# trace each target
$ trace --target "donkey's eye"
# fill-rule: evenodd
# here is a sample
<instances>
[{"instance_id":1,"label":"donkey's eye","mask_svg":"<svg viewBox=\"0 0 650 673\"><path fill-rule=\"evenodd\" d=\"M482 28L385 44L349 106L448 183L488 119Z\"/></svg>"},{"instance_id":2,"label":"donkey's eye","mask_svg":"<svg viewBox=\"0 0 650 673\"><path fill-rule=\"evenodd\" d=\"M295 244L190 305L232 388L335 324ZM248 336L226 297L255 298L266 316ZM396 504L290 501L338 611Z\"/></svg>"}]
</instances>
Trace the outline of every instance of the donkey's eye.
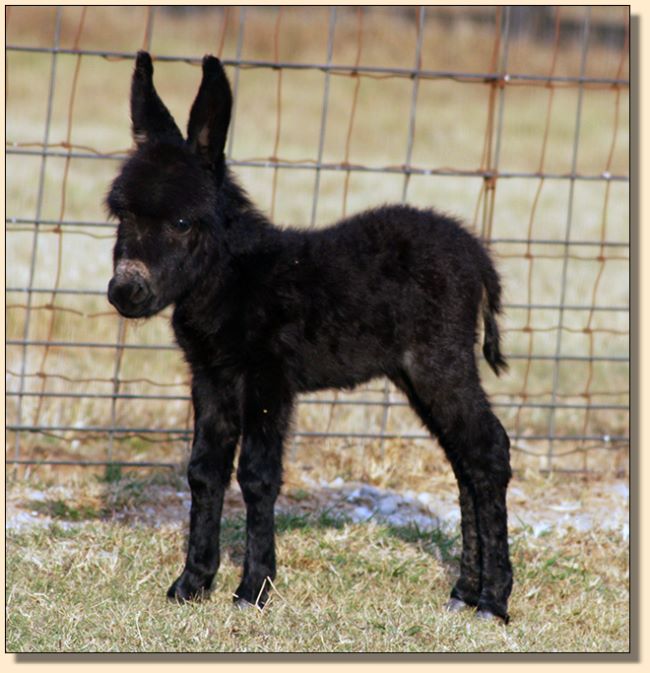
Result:
<instances>
[{"instance_id":1,"label":"donkey's eye","mask_svg":"<svg viewBox=\"0 0 650 673\"><path fill-rule=\"evenodd\" d=\"M184 218L180 218L174 222L174 228L181 233L186 232L191 228L191 224L189 220Z\"/></svg>"}]
</instances>

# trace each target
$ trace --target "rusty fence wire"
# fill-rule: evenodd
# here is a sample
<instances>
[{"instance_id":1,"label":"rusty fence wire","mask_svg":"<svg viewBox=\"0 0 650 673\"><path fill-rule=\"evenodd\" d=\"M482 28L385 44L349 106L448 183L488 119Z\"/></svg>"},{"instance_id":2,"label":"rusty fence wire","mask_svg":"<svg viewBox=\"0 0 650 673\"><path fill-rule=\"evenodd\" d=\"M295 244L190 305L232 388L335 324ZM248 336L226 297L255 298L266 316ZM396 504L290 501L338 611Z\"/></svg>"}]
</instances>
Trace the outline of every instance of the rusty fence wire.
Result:
<instances>
[{"instance_id":1,"label":"rusty fence wire","mask_svg":"<svg viewBox=\"0 0 650 673\"><path fill-rule=\"evenodd\" d=\"M511 372L498 381L486 371L483 381L512 438L514 466L582 472L626 471L629 437L629 7L439 8L422 6L399 8L191 8L13 7L7 9L6 414L7 464L173 466L183 460L193 427L187 372L168 327L169 310L144 324L132 324L118 317L105 300L115 223L107 221L101 204L112 175L128 152L128 84L134 52L144 47L154 54L158 89L181 123L193 97L203 52L220 55L231 77L235 103L226 156L262 208L278 221L313 228L380 201L407 201L457 213L490 244L505 283L504 337ZM376 381L355 391L332 391L301 397L289 451L316 451L322 442L380 452L429 440L400 395L385 381ZM454 45L472 45L476 60L451 53Z\"/></svg>"}]
</instances>

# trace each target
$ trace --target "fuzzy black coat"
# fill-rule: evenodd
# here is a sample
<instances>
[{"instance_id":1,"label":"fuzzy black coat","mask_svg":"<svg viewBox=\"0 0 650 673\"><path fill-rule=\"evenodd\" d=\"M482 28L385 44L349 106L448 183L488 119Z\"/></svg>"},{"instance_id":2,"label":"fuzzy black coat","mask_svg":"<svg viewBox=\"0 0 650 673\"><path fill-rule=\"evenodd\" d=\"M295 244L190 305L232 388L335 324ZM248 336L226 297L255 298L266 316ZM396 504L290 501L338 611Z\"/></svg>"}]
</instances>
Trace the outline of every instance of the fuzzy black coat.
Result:
<instances>
[{"instance_id":1,"label":"fuzzy black coat","mask_svg":"<svg viewBox=\"0 0 650 673\"><path fill-rule=\"evenodd\" d=\"M108 209L119 221L109 299L124 317L148 317L173 303L173 329L192 371L195 432L188 476L193 496L186 567L167 595L179 602L199 598L209 590L219 564L219 531L223 494L231 475L237 445L241 445L237 475L247 507L247 543L243 576L236 593L238 604L264 604L275 569L273 507L281 485L283 444L296 394L319 389L352 387L373 377L386 376L405 393L415 411L443 447L459 482L463 543L460 577L453 588L450 609L476 605L481 615L507 618L507 600L513 583L507 543L506 489L510 476L508 438L480 385L474 352L480 315L484 326L483 354L496 374L504 368L496 317L500 310L500 282L489 256L480 242L453 218L403 205L383 206L348 218L322 230L308 231L276 228L253 205L227 169L223 153L232 100L227 78L217 58L204 58L202 83L191 111L185 140L153 87L151 58L140 52L132 81L131 108L136 150L122 168L107 197Z\"/></svg>"}]
</instances>

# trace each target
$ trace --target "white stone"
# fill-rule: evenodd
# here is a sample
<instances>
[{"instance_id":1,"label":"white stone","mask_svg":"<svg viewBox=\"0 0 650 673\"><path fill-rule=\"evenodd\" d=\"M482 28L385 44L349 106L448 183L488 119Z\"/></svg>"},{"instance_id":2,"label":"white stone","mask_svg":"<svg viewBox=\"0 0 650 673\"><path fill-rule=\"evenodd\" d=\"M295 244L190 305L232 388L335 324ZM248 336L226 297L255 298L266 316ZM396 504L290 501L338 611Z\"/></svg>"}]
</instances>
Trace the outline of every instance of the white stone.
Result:
<instances>
[{"instance_id":1,"label":"white stone","mask_svg":"<svg viewBox=\"0 0 650 673\"><path fill-rule=\"evenodd\" d=\"M373 513L370 509L364 506L359 506L354 509L351 515L352 520L355 522L360 522L369 520L372 517Z\"/></svg>"},{"instance_id":2,"label":"white stone","mask_svg":"<svg viewBox=\"0 0 650 673\"><path fill-rule=\"evenodd\" d=\"M362 486L360 491L360 495L364 497L378 498L381 494L381 490L379 488L369 485Z\"/></svg>"},{"instance_id":3,"label":"white stone","mask_svg":"<svg viewBox=\"0 0 650 673\"><path fill-rule=\"evenodd\" d=\"M388 495L383 497L379 502L378 509L381 514L386 515L393 514L397 510L399 503L398 497L392 495Z\"/></svg>"},{"instance_id":4,"label":"white stone","mask_svg":"<svg viewBox=\"0 0 650 673\"><path fill-rule=\"evenodd\" d=\"M417 500L422 504L426 506L427 506L431 503L433 499L431 494L426 492L422 492L417 495Z\"/></svg>"}]
</instances>

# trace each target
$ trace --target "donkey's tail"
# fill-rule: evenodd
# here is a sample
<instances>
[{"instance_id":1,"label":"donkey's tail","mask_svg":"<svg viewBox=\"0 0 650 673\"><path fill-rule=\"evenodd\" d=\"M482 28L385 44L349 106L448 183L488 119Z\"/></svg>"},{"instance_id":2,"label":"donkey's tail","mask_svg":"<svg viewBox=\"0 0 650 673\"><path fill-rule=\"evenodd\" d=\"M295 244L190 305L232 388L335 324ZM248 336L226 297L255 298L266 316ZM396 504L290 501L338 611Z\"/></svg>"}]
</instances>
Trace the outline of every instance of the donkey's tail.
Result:
<instances>
[{"instance_id":1,"label":"donkey's tail","mask_svg":"<svg viewBox=\"0 0 650 673\"><path fill-rule=\"evenodd\" d=\"M496 317L501 311L501 284L497 273L488 257L488 263L483 266L482 276L485 292L482 304L482 312L484 324L484 334L483 353L488 363L497 376L508 368L507 363L501 352L501 338Z\"/></svg>"}]
</instances>

